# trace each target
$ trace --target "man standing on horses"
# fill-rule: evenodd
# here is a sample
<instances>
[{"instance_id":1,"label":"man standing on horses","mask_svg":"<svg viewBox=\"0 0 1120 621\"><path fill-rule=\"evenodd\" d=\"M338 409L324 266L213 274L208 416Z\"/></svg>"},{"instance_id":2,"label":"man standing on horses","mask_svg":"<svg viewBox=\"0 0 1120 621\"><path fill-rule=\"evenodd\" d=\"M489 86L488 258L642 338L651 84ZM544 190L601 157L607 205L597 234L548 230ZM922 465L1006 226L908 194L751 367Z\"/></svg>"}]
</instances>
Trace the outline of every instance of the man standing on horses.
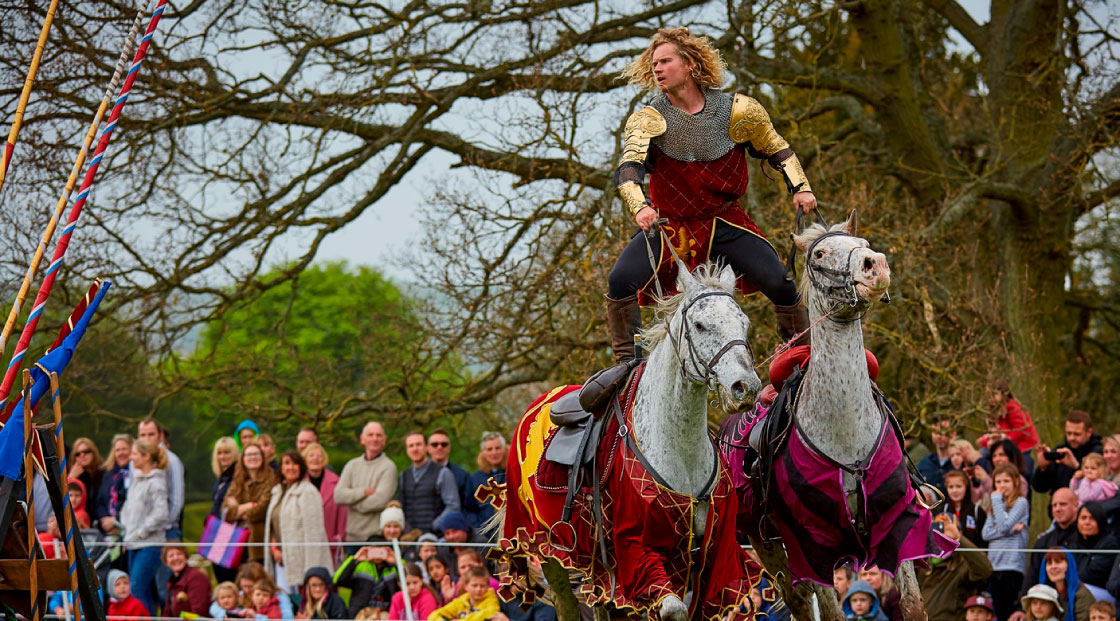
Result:
<instances>
[{"instance_id":1,"label":"man standing on horses","mask_svg":"<svg viewBox=\"0 0 1120 621\"><path fill-rule=\"evenodd\" d=\"M618 191L642 231L647 232L658 218L668 218L661 235L649 240L658 267L656 275L642 233L636 234L616 262L609 277L608 322L616 362L627 362L635 358L634 334L641 328L640 301L647 304L654 277L670 277L675 266L662 242L667 239L690 270L707 260L723 260L734 269L744 293L761 290L775 306L779 334L785 341L809 327L807 310L777 253L737 202L748 186L748 155L766 159L771 167L782 174L795 206L807 212L816 208L816 200L796 155L773 127L765 108L756 100L745 95L722 92L725 63L705 39L691 35L687 28L660 29L643 53L623 71L630 83L657 92L649 105L631 115L626 124L622 157L614 175ZM641 186L647 173L650 177L648 199Z\"/></svg>"}]
</instances>

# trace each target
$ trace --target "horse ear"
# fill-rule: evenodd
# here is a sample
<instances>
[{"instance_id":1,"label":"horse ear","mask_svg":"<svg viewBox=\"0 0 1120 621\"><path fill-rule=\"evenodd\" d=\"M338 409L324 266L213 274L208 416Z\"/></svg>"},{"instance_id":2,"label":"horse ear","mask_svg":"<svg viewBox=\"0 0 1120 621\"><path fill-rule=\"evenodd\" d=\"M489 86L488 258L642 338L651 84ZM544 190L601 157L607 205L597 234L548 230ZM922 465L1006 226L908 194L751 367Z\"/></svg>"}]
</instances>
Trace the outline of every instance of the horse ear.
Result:
<instances>
[{"instance_id":1,"label":"horse ear","mask_svg":"<svg viewBox=\"0 0 1120 621\"><path fill-rule=\"evenodd\" d=\"M805 252L814 238L820 235L809 236L807 228L806 233L798 234L795 233L791 235L793 243L801 252Z\"/></svg>"},{"instance_id":2,"label":"horse ear","mask_svg":"<svg viewBox=\"0 0 1120 621\"><path fill-rule=\"evenodd\" d=\"M692 289L698 284L695 278L690 272L685 264L679 260L677 260L677 289L682 292Z\"/></svg>"},{"instance_id":3,"label":"horse ear","mask_svg":"<svg viewBox=\"0 0 1120 621\"><path fill-rule=\"evenodd\" d=\"M730 265L725 265L721 270L719 276L719 281L724 288L730 290L734 290L737 278L736 275Z\"/></svg>"},{"instance_id":4,"label":"horse ear","mask_svg":"<svg viewBox=\"0 0 1120 621\"><path fill-rule=\"evenodd\" d=\"M854 208L845 222L840 224L840 230L849 236L856 237L857 227L857 212Z\"/></svg>"}]
</instances>

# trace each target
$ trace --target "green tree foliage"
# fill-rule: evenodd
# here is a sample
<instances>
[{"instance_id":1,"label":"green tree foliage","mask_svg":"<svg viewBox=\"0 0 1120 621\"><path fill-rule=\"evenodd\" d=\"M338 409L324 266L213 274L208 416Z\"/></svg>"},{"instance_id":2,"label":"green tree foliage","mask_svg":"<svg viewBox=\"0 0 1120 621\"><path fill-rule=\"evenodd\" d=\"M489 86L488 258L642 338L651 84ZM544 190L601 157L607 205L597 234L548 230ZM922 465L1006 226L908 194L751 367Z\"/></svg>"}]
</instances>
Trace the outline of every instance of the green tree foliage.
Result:
<instances>
[{"instance_id":1,"label":"green tree foliage","mask_svg":"<svg viewBox=\"0 0 1120 621\"><path fill-rule=\"evenodd\" d=\"M375 270L367 267L353 268L341 262L308 267L298 278L273 288L249 303L231 309L204 327L193 353L183 363L189 388L201 413L224 421L230 433L240 418L252 418L277 437L281 451L301 426L310 426L328 437L346 437L345 448L351 449L353 434L368 420L380 418L385 412L372 413L360 404L381 402L383 395L422 387L435 392L447 378L425 354L425 334L417 315L415 303ZM385 421L391 426L431 422L391 412Z\"/></svg>"}]
</instances>

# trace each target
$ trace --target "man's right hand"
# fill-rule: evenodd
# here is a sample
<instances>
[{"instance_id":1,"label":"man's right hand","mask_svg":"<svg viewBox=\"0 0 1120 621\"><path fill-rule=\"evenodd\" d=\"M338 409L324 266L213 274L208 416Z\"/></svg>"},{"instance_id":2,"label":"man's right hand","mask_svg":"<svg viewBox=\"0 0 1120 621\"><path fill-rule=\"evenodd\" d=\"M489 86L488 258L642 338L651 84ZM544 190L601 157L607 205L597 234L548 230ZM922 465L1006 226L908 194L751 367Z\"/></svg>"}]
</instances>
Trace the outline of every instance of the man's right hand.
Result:
<instances>
[{"instance_id":1,"label":"man's right hand","mask_svg":"<svg viewBox=\"0 0 1120 621\"><path fill-rule=\"evenodd\" d=\"M114 522L114 518L110 516L105 516L100 519L101 530L107 533L113 533L116 529Z\"/></svg>"},{"instance_id":2,"label":"man's right hand","mask_svg":"<svg viewBox=\"0 0 1120 621\"><path fill-rule=\"evenodd\" d=\"M646 206L637 213L635 217L637 224L643 231L648 232L651 226L658 216L657 211L650 206Z\"/></svg>"},{"instance_id":3,"label":"man's right hand","mask_svg":"<svg viewBox=\"0 0 1120 621\"><path fill-rule=\"evenodd\" d=\"M376 488L365 488L364 493L366 497L370 496L376 493Z\"/></svg>"},{"instance_id":4,"label":"man's right hand","mask_svg":"<svg viewBox=\"0 0 1120 621\"><path fill-rule=\"evenodd\" d=\"M1034 450L1036 466L1040 469L1045 469L1049 467L1052 462L1045 458L1044 453L1051 450L1049 446L1039 443Z\"/></svg>"}]
</instances>

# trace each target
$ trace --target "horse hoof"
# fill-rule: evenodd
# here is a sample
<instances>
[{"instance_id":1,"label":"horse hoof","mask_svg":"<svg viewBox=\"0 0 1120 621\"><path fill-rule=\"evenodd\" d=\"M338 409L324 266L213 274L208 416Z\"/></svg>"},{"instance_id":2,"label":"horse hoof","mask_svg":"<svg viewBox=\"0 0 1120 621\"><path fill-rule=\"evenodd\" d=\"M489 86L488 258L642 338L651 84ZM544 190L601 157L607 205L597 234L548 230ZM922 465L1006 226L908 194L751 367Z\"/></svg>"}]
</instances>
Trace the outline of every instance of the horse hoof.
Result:
<instances>
[{"instance_id":1,"label":"horse hoof","mask_svg":"<svg viewBox=\"0 0 1120 621\"><path fill-rule=\"evenodd\" d=\"M662 602L659 615L662 621L687 621L688 615L688 610L684 603L679 598L674 595L670 595Z\"/></svg>"}]
</instances>

